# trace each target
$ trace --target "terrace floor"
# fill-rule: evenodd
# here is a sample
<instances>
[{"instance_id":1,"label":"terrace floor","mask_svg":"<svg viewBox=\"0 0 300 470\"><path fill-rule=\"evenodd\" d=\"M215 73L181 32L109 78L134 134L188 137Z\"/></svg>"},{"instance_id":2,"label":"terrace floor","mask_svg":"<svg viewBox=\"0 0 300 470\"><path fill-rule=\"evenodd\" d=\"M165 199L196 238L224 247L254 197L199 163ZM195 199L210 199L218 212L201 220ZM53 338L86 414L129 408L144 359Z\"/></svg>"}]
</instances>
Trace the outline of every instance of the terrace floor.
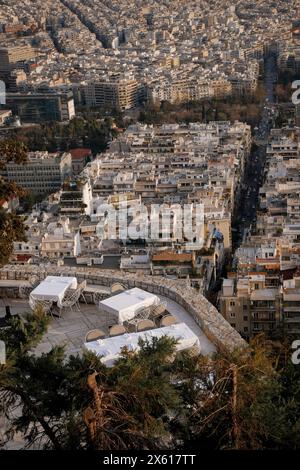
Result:
<instances>
[{"instance_id":1,"label":"terrace floor","mask_svg":"<svg viewBox=\"0 0 300 470\"><path fill-rule=\"evenodd\" d=\"M76 354L82 351L86 333L90 330L98 327L108 333L108 327L116 322L114 319L108 315L102 313L94 304L80 304L80 311L65 310L61 318L51 318L50 324L47 332L40 343L34 351L38 355L49 352L55 345L65 345L67 354ZM177 317L180 322L185 322L200 339L201 351L203 355L209 355L216 351L215 346L210 342L202 331L192 318L182 307L175 302L165 297L161 297L161 299L170 313ZM5 316L6 311L4 307L9 306L12 315L18 314L23 315L31 311L28 302L19 299L3 298L0 301L0 318ZM25 443L21 434L17 433L14 439L5 445L5 449L15 450L24 448ZM6 420L0 416L0 438L6 427Z\"/></svg>"},{"instance_id":2,"label":"terrace floor","mask_svg":"<svg viewBox=\"0 0 300 470\"><path fill-rule=\"evenodd\" d=\"M48 353L55 345L65 345L67 355L81 353L87 332L93 329L98 328L108 334L108 327L116 323L113 317L100 311L96 305L80 303L80 311L67 309L63 313L61 318L51 318L50 324L47 332L40 343L35 350L36 354ZM201 351L203 355L209 355L215 352L216 348L208 339L190 315L177 303L165 297L161 297L168 311L176 317L179 321L187 324L190 328L200 339ZM9 306L12 315L32 312L27 301L16 299L0 299L0 318L5 316L5 306Z\"/></svg>"}]
</instances>

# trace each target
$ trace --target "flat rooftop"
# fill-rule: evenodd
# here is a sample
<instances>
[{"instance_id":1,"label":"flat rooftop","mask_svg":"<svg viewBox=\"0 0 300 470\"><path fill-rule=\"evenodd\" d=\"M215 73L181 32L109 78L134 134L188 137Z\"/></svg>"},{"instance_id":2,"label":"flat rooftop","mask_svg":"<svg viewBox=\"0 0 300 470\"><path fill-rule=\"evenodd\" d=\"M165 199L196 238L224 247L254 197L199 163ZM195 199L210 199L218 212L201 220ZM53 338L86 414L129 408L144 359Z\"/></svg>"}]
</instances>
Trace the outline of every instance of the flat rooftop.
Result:
<instances>
[{"instance_id":1,"label":"flat rooftop","mask_svg":"<svg viewBox=\"0 0 300 470\"><path fill-rule=\"evenodd\" d=\"M88 331L98 328L108 334L110 326L117 323L114 315L105 312L101 312L96 305L80 303L80 311L67 309L63 313L61 318L51 318L48 330L35 350L37 355L49 352L55 345L65 345L67 355L80 354L83 350L86 335ZM200 341L201 351L203 355L210 355L216 352L216 347L206 336L190 315L185 309L175 302L164 296L158 296L165 305L168 311L177 318L179 322L184 322L196 335ZM9 306L11 311L12 315L30 313L31 309L27 301L16 299L1 298L0 301L0 318L5 316L5 306Z\"/></svg>"},{"instance_id":2,"label":"flat rooftop","mask_svg":"<svg viewBox=\"0 0 300 470\"><path fill-rule=\"evenodd\" d=\"M260 300L269 300L274 301L276 298L277 293L278 295L278 290L276 289L259 289L251 292L251 301Z\"/></svg>"}]
</instances>

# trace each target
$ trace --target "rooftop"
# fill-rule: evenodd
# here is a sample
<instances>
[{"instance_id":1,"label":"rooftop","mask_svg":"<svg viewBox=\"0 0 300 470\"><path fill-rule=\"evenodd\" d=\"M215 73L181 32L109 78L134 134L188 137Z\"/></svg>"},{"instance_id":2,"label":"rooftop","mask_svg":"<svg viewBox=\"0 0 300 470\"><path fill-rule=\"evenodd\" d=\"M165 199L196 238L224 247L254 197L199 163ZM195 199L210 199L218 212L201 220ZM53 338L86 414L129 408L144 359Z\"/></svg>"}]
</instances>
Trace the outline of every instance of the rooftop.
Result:
<instances>
[{"instance_id":1,"label":"rooftop","mask_svg":"<svg viewBox=\"0 0 300 470\"><path fill-rule=\"evenodd\" d=\"M278 295L278 290L276 289L257 289L259 290L254 290L251 294L250 299L251 297L251 301L262 300L272 300L272 301L276 299L276 295Z\"/></svg>"},{"instance_id":2,"label":"rooftop","mask_svg":"<svg viewBox=\"0 0 300 470\"><path fill-rule=\"evenodd\" d=\"M20 294L24 295L24 290L18 284L36 278L41 282L48 276L60 276L76 277L78 284L86 280L87 286L84 291L88 297L86 301L94 303L94 296L88 292L95 287L105 294L101 299L109 297L107 293L115 283L121 283L127 289L138 288L155 295L162 299L167 310L176 316L179 321L187 324L202 340L207 347L211 346L220 350L231 350L235 348L242 348L246 346L245 342L210 302L196 289L187 284L185 280L173 279L151 276L141 273L139 275L112 270L91 269L86 267L55 266L49 265L40 266L30 265L18 266L8 265L0 270L0 276L1 282L6 281L5 285L0 288L1 301L2 305L1 312L2 318L5 314L5 305L10 305L15 313L24 312L24 310L29 309L28 304L20 300ZM67 332L73 332L72 336L81 340L75 344L69 344L68 349L79 351L82 344L82 340L90 327L105 327L111 320L101 313L95 305L82 303L80 307L80 311L75 314L66 310L61 318L52 318L51 326L62 340L68 341ZM42 344L48 343L46 338ZM91 324L85 322L90 319ZM9 285L12 280L12 286Z\"/></svg>"},{"instance_id":3,"label":"rooftop","mask_svg":"<svg viewBox=\"0 0 300 470\"><path fill-rule=\"evenodd\" d=\"M66 309L63 313L62 318L51 318L50 324L47 332L38 346L35 351L38 355L49 352L54 346L61 345L65 345L67 355L81 353L83 349L86 335L88 331L99 328L108 334L109 326L116 324L115 316L101 311L94 304L86 304L80 303L80 311ZM168 311L177 318L179 322L183 322L196 334L200 341L202 354L207 355L211 354L216 351L216 348L206 336L189 314L177 303L163 296L159 296L164 303ZM9 299L0 299L0 318L5 317L5 307L9 305L12 315L23 315L31 311L30 307L27 301L16 299Z\"/></svg>"}]
</instances>

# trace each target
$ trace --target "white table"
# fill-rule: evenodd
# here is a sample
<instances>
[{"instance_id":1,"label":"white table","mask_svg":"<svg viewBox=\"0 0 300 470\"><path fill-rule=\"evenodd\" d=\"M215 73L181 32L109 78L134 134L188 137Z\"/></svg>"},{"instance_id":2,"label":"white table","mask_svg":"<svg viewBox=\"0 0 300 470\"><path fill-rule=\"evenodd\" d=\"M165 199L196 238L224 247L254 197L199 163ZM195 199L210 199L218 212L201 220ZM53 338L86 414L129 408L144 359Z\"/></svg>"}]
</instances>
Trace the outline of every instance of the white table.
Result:
<instances>
[{"instance_id":1,"label":"white table","mask_svg":"<svg viewBox=\"0 0 300 470\"><path fill-rule=\"evenodd\" d=\"M132 319L140 308L145 308L149 307L153 305L158 305L160 301L159 297L141 289L137 288L133 288L99 302L99 308L103 311L110 314L114 315L119 323Z\"/></svg>"},{"instance_id":2,"label":"white table","mask_svg":"<svg viewBox=\"0 0 300 470\"><path fill-rule=\"evenodd\" d=\"M186 349L196 346L200 349L200 340L184 322L166 327L158 328L142 332L125 334L118 336L89 342L84 344L85 348L102 357L101 360L107 367L112 367L115 362L120 356L122 348L127 347L129 351L139 351L139 346L138 342L140 338L150 340L154 337L159 338L166 335L173 338L178 341L176 347L176 351L180 351Z\"/></svg>"},{"instance_id":3,"label":"white table","mask_svg":"<svg viewBox=\"0 0 300 470\"><path fill-rule=\"evenodd\" d=\"M35 301L42 300L57 302L58 307L61 307L61 303L64 297L65 293L68 288L77 289L77 280L75 277L51 276L47 276L30 294L29 302L31 307L34 309Z\"/></svg>"}]
</instances>

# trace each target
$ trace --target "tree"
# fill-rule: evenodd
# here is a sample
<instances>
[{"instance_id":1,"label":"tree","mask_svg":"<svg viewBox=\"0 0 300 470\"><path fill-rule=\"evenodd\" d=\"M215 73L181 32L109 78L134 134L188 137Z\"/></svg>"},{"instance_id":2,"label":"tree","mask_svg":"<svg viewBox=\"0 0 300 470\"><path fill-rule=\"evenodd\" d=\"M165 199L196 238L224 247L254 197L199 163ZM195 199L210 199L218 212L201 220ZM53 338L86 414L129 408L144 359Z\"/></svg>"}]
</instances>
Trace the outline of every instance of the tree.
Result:
<instances>
[{"instance_id":1,"label":"tree","mask_svg":"<svg viewBox=\"0 0 300 470\"><path fill-rule=\"evenodd\" d=\"M0 340L5 342L6 350L6 365L0 365L0 394L1 398L0 413L8 417L12 410L17 409L19 405L18 398L22 398L28 407L31 402L22 389L22 384L17 380L22 367L20 363L22 358L26 358L31 348L37 345L47 328L49 320L40 307L32 314L26 315L22 318L15 316L8 320L6 328L0 330ZM8 431L8 437L13 437L14 433L18 430L18 425L14 429L13 425ZM18 386L19 393L16 392Z\"/></svg>"},{"instance_id":2,"label":"tree","mask_svg":"<svg viewBox=\"0 0 300 470\"><path fill-rule=\"evenodd\" d=\"M171 439L167 425L168 415L178 407L180 402L180 397L170 380L170 366L169 359L173 356L175 343L168 337L140 343L141 349L139 353L135 354L125 351L122 357L113 368L106 371L106 376L97 371L88 377L88 385L93 395L93 401L90 407L85 410L85 416L89 429L89 440L93 449L157 449L168 446L167 442Z\"/></svg>"},{"instance_id":3,"label":"tree","mask_svg":"<svg viewBox=\"0 0 300 470\"><path fill-rule=\"evenodd\" d=\"M219 353L212 357L194 356L186 352L174 355L175 341L167 337L141 342L139 352L123 350L121 357L111 368L106 367L97 356L90 352L85 352L80 356L66 356L63 347L57 347L38 357L33 354L33 348L47 329L48 321L42 311L38 311L24 319L12 319L7 329L0 331L0 338L7 343L7 364L0 367L0 410L10 418L6 438L12 438L17 431L22 432L29 448L35 445L48 449L65 450L92 449L96 450L155 449L270 449L298 449L300 440L300 376L298 368L290 363L288 351L279 343L269 342L259 335L251 342L250 347L228 353Z\"/></svg>"},{"instance_id":4,"label":"tree","mask_svg":"<svg viewBox=\"0 0 300 470\"><path fill-rule=\"evenodd\" d=\"M192 411L183 418L181 412L176 419L172 427L181 427L181 434L185 447L201 446L211 449L262 449L299 448L300 429L299 412L299 405L296 405L300 387L299 374L298 376L295 395L288 395L283 384L283 378L288 371L279 367L278 345L265 340L262 335L253 339L249 349L235 351L230 354L218 354L213 359L204 357L186 358L181 365L181 392L184 396L184 400ZM291 412L297 410L296 418ZM291 424L292 420L294 424L291 433Z\"/></svg>"},{"instance_id":5,"label":"tree","mask_svg":"<svg viewBox=\"0 0 300 470\"><path fill-rule=\"evenodd\" d=\"M14 140L4 140L0 142L0 164L2 169L5 164L9 162L14 162L18 164L26 163L27 159L27 150L26 146L22 143Z\"/></svg>"},{"instance_id":6,"label":"tree","mask_svg":"<svg viewBox=\"0 0 300 470\"><path fill-rule=\"evenodd\" d=\"M3 203L8 202L15 198L22 197L25 193L23 189L18 186L15 182L10 182L2 176L0 176L0 200L2 203L0 210L0 267L7 263L13 250L13 243L16 241L26 241L26 228L24 224L24 219L20 217L13 212L9 212L3 207ZM27 150L24 144L20 142L11 140L0 141L0 170L4 169L7 163L14 162L18 164L22 164L26 163L27 157Z\"/></svg>"},{"instance_id":7,"label":"tree","mask_svg":"<svg viewBox=\"0 0 300 470\"><path fill-rule=\"evenodd\" d=\"M102 119L96 119L93 115L85 118L76 117L66 124L51 122L46 123L29 130L20 129L14 132L14 139L21 141L25 141L30 151L34 151L43 150L51 152L63 151L67 151L72 148L80 147L84 146L90 148L94 154L105 151L107 144L114 132L111 128L112 121L108 118Z\"/></svg>"},{"instance_id":8,"label":"tree","mask_svg":"<svg viewBox=\"0 0 300 470\"><path fill-rule=\"evenodd\" d=\"M12 438L17 431L21 431L30 446L37 444L58 450L67 449L101 449L158 448L164 436L168 437L168 433L164 420L169 411L178 405L179 397L174 387L170 382L168 371L170 365L167 359L174 352L174 341L166 338L147 343L141 343L141 353L135 354L125 350L122 356L115 366L109 369L94 354L87 352L81 356L66 357L62 347L53 348L49 353L36 357L30 351L44 332L47 325L45 318L41 312L35 312L32 317L27 317L26 321L12 321L2 337L7 344L8 362L2 369L0 379L1 407L11 421L6 437ZM20 410L16 417L11 417L15 409Z\"/></svg>"}]
</instances>

